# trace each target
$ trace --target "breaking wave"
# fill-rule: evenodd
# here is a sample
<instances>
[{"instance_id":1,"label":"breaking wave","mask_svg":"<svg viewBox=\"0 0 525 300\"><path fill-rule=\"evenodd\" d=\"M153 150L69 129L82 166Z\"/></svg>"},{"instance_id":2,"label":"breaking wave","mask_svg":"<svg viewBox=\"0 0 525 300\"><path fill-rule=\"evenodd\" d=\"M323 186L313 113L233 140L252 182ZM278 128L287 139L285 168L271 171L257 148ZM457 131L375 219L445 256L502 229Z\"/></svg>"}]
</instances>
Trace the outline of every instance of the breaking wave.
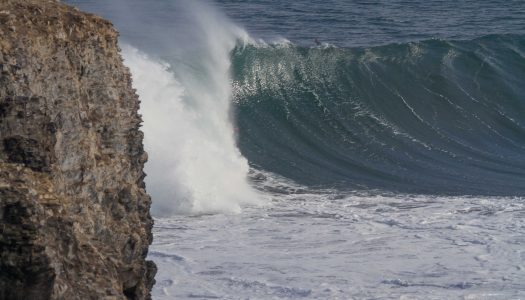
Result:
<instances>
[{"instance_id":1,"label":"breaking wave","mask_svg":"<svg viewBox=\"0 0 525 300\"><path fill-rule=\"evenodd\" d=\"M473 40L461 41L431 40L366 48L340 48L333 46L305 47L289 44L237 46L231 54L236 119L240 137L239 144L241 151L254 168L272 172L310 186L327 186L351 190L375 190L393 192L450 195L525 195L525 84L525 37L518 35L492 35Z\"/></svg>"}]
</instances>

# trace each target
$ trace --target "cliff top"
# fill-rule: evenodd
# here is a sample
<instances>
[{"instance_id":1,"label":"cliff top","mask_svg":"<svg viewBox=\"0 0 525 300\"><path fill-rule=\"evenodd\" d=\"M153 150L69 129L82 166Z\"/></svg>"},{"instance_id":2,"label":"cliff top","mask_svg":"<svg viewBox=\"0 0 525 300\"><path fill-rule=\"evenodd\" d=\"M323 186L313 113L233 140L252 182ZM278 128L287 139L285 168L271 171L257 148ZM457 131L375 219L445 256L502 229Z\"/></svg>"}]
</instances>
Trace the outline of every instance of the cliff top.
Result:
<instances>
[{"instance_id":1,"label":"cliff top","mask_svg":"<svg viewBox=\"0 0 525 300\"><path fill-rule=\"evenodd\" d=\"M14 0L3 0L0 4L0 37L0 50L3 52L11 50L13 41L17 41L30 39L34 43L41 39L53 38L55 42L78 42L94 36L102 37L107 40L113 40L118 36L118 32L113 28L111 23L95 15L82 12L79 12L76 8L64 5L54 0L28 0L24 1Z\"/></svg>"}]
</instances>

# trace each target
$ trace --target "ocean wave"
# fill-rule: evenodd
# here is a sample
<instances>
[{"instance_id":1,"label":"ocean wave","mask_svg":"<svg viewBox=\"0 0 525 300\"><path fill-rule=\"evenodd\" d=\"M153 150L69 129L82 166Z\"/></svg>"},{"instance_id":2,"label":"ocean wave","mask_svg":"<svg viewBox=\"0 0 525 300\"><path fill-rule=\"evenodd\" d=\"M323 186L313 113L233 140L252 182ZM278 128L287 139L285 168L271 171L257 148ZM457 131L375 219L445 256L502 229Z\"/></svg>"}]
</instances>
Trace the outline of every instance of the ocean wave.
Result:
<instances>
[{"instance_id":1,"label":"ocean wave","mask_svg":"<svg viewBox=\"0 0 525 300\"><path fill-rule=\"evenodd\" d=\"M245 44L232 50L232 81L235 113L241 151L254 167L275 173L304 184L352 189L376 189L409 193L490 195L524 195L525 177L525 88L522 81L525 76L525 37L521 35L491 35L472 40L430 40L373 47L340 48L334 47L305 47L288 43L257 45Z\"/></svg>"}]
</instances>

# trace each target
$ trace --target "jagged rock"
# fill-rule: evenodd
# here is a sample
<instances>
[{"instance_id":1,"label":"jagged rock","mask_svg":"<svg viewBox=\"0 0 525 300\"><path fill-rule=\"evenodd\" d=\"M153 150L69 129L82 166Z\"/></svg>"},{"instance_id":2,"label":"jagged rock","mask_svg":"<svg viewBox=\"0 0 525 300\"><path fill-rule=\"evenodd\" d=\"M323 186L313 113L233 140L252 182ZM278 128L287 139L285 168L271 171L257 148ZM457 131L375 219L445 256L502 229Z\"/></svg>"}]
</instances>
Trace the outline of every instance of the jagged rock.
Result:
<instances>
[{"instance_id":1,"label":"jagged rock","mask_svg":"<svg viewBox=\"0 0 525 300\"><path fill-rule=\"evenodd\" d=\"M0 299L148 299L157 267L145 259L151 239L150 197L145 192L143 166L147 158L142 145L141 119L138 114L139 100L132 87L129 71L123 65L117 42L118 34L110 23L96 16L84 13L55 1L45 0L1 0L0 5Z\"/></svg>"}]
</instances>

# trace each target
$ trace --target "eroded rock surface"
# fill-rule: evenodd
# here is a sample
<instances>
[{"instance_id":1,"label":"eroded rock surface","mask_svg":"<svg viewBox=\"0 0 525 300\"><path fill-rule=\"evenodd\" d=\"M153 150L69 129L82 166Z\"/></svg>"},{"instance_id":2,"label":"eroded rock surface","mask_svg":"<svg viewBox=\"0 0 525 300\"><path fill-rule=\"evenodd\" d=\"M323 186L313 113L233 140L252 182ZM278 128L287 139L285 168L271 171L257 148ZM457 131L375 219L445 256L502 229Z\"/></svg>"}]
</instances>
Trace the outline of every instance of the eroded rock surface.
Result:
<instances>
[{"instance_id":1,"label":"eroded rock surface","mask_svg":"<svg viewBox=\"0 0 525 300\"><path fill-rule=\"evenodd\" d=\"M132 87L129 71L123 65L117 43L117 34L110 22L51 0L0 0L0 299L147 299L154 281L155 265L145 260L151 239L152 220L149 211L151 201L145 191L143 167L147 157L142 144L143 135L139 129L141 120L138 114L139 100Z\"/></svg>"}]
</instances>

